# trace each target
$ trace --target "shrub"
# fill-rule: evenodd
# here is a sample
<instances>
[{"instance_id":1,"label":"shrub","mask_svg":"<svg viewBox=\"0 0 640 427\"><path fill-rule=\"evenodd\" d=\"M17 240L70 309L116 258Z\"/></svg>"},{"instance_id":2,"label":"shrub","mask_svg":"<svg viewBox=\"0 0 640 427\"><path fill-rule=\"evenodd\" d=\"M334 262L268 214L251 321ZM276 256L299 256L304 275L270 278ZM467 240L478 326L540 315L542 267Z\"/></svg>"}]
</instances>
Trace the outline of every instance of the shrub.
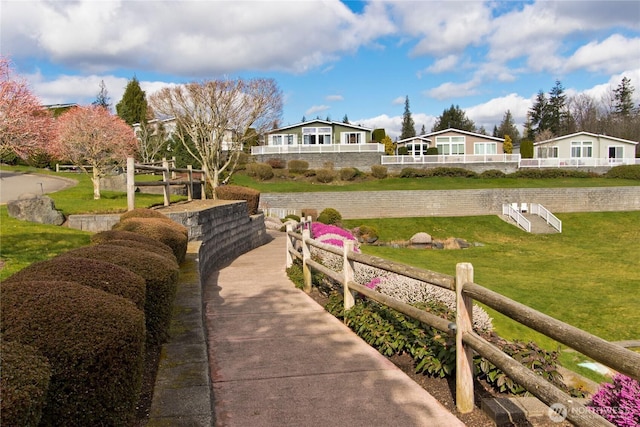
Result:
<instances>
[{"instance_id":1,"label":"shrub","mask_svg":"<svg viewBox=\"0 0 640 427\"><path fill-rule=\"evenodd\" d=\"M272 169L284 169L286 165L286 164L285 160L278 158L271 158L266 161L268 165L272 167Z\"/></svg>"},{"instance_id":2,"label":"shrub","mask_svg":"<svg viewBox=\"0 0 640 427\"><path fill-rule=\"evenodd\" d=\"M358 175L358 170L354 168L348 167L346 168L342 168L339 173L340 175L340 179L343 181L353 181Z\"/></svg>"},{"instance_id":3,"label":"shrub","mask_svg":"<svg viewBox=\"0 0 640 427\"><path fill-rule=\"evenodd\" d=\"M342 219L342 215L335 209L331 208L325 208L320 214L317 219L317 221L326 224L332 225L340 223Z\"/></svg>"},{"instance_id":4,"label":"shrub","mask_svg":"<svg viewBox=\"0 0 640 427\"><path fill-rule=\"evenodd\" d=\"M128 269L109 262L96 259L63 257L59 256L51 259L34 263L19 271L5 280L9 282L40 281L72 280L77 283L107 292L111 294L120 296L130 300L140 309L144 309L146 293L144 278Z\"/></svg>"},{"instance_id":5,"label":"shrub","mask_svg":"<svg viewBox=\"0 0 640 427\"><path fill-rule=\"evenodd\" d=\"M335 172L331 169L323 168L316 170L315 176L317 181L321 183L329 183L333 181L335 177Z\"/></svg>"},{"instance_id":6,"label":"shrub","mask_svg":"<svg viewBox=\"0 0 640 427\"><path fill-rule=\"evenodd\" d=\"M491 170L486 170L481 173L478 177L483 179L487 179L502 178L506 177L506 174L500 170L494 169L489 169Z\"/></svg>"},{"instance_id":7,"label":"shrub","mask_svg":"<svg viewBox=\"0 0 640 427\"><path fill-rule=\"evenodd\" d=\"M155 218L159 219L170 220L167 216L161 213L156 210L145 208L136 208L121 214L120 219L122 221L131 218Z\"/></svg>"},{"instance_id":8,"label":"shrub","mask_svg":"<svg viewBox=\"0 0 640 427\"><path fill-rule=\"evenodd\" d=\"M475 177L478 175L474 172L463 168L449 167L437 167L430 170L430 176L439 177L461 177L470 178Z\"/></svg>"},{"instance_id":9,"label":"shrub","mask_svg":"<svg viewBox=\"0 0 640 427\"><path fill-rule=\"evenodd\" d=\"M594 174L587 172L573 169L547 168L525 168L508 175L511 177L521 178L542 179L567 178L586 178L593 177Z\"/></svg>"},{"instance_id":10,"label":"shrub","mask_svg":"<svg viewBox=\"0 0 640 427\"><path fill-rule=\"evenodd\" d=\"M171 255L169 257L177 262L172 249L164 243L154 238L150 237L135 232L120 230L105 230L92 235L91 240L92 244L110 243L115 241L119 245L125 245L125 242L137 242L154 247L154 252Z\"/></svg>"},{"instance_id":11,"label":"shrub","mask_svg":"<svg viewBox=\"0 0 640 427\"><path fill-rule=\"evenodd\" d=\"M1 344L0 361L2 372L0 379L0 387L2 391L2 399L0 399L0 424L4 426L14 426L37 427L40 421L51 377L51 369L47 359L34 347L16 342L2 340Z\"/></svg>"},{"instance_id":12,"label":"shrub","mask_svg":"<svg viewBox=\"0 0 640 427\"><path fill-rule=\"evenodd\" d=\"M141 251L152 253L159 255L166 258L168 263L169 263L177 268L179 268L176 258L172 250L168 246L164 244L160 245L150 245L146 243L136 241L128 240L117 240L116 239L100 244L102 245L109 245L121 247L127 247L137 249Z\"/></svg>"},{"instance_id":13,"label":"shrub","mask_svg":"<svg viewBox=\"0 0 640 427\"><path fill-rule=\"evenodd\" d=\"M426 177L430 175L430 173L425 169L421 169L408 167L402 169L399 175L399 177L404 178L415 178Z\"/></svg>"},{"instance_id":14,"label":"shrub","mask_svg":"<svg viewBox=\"0 0 640 427\"><path fill-rule=\"evenodd\" d=\"M383 179L387 177L388 175L388 171L387 167L380 165L374 165L372 166L371 167L371 172L372 176L378 179Z\"/></svg>"},{"instance_id":15,"label":"shrub","mask_svg":"<svg viewBox=\"0 0 640 427\"><path fill-rule=\"evenodd\" d=\"M247 165L246 169L248 175L262 181L268 180L274 177L273 169L271 165L264 163L252 163Z\"/></svg>"},{"instance_id":16,"label":"shrub","mask_svg":"<svg viewBox=\"0 0 640 427\"><path fill-rule=\"evenodd\" d=\"M608 383L602 384L597 392L592 396L592 400L589 405L594 411L615 425L621 427L630 427L640 425L640 383L636 380L618 373L613 378L612 383Z\"/></svg>"},{"instance_id":17,"label":"shrub","mask_svg":"<svg viewBox=\"0 0 640 427\"><path fill-rule=\"evenodd\" d=\"M378 240L379 236L378 231L375 227L365 225L361 225L354 230L354 233L360 242L373 243Z\"/></svg>"},{"instance_id":18,"label":"shrub","mask_svg":"<svg viewBox=\"0 0 640 427\"><path fill-rule=\"evenodd\" d=\"M80 248L69 251L59 256L96 259L116 264L127 269L145 278L146 296L144 310L146 316L147 336L149 343L156 344L166 341L176 292L176 287L179 271L173 264L167 262L166 258L152 253L147 253L136 249L104 244Z\"/></svg>"},{"instance_id":19,"label":"shrub","mask_svg":"<svg viewBox=\"0 0 640 427\"><path fill-rule=\"evenodd\" d=\"M293 214L289 214L284 217L285 222L290 219L296 222L300 222L301 218L298 216Z\"/></svg>"},{"instance_id":20,"label":"shrub","mask_svg":"<svg viewBox=\"0 0 640 427\"><path fill-rule=\"evenodd\" d=\"M315 177L316 175L316 171L312 169L311 169L304 171L303 175L307 178Z\"/></svg>"},{"instance_id":21,"label":"shrub","mask_svg":"<svg viewBox=\"0 0 640 427\"><path fill-rule=\"evenodd\" d=\"M188 239L185 233L182 231L187 229L181 225L174 222L168 223L163 220L155 218L130 218L115 224L112 228L114 230L128 231L138 233L148 237L153 238L169 246L173 252L179 264L183 262L187 252Z\"/></svg>"},{"instance_id":22,"label":"shrub","mask_svg":"<svg viewBox=\"0 0 640 427\"><path fill-rule=\"evenodd\" d=\"M225 200L245 200L247 203L248 214L253 215L257 214L259 205L260 195L259 191L251 188L233 185L224 185L216 188L216 195L218 199Z\"/></svg>"},{"instance_id":23,"label":"shrub","mask_svg":"<svg viewBox=\"0 0 640 427\"><path fill-rule=\"evenodd\" d=\"M312 209L304 208L306 209L302 209L302 218L312 217L311 218L311 220L315 222L317 220L318 214L317 210L316 209Z\"/></svg>"},{"instance_id":24,"label":"shrub","mask_svg":"<svg viewBox=\"0 0 640 427\"><path fill-rule=\"evenodd\" d=\"M605 175L605 177L610 178L629 179L636 180L640 180L640 163L635 165L622 165L611 168Z\"/></svg>"},{"instance_id":25,"label":"shrub","mask_svg":"<svg viewBox=\"0 0 640 427\"><path fill-rule=\"evenodd\" d=\"M72 282L42 282L20 282L0 284L2 295L1 303L2 329L3 339L20 342L37 348L49 361L52 373L47 397L40 425L46 426L61 425L75 426L92 425L129 425L134 415L141 387L144 356L144 315L130 300Z\"/></svg>"},{"instance_id":26,"label":"shrub","mask_svg":"<svg viewBox=\"0 0 640 427\"><path fill-rule=\"evenodd\" d=\"M397 149L398 155L408 155L408 148L404 146L400 147Z\"/></svg>"},{"instance_id":27,"label":"shrub","mask_svg":"<svg viewBox=\"0 0 640 427\"><path fill-rule=\"evenodd\" d=\"M428 149L427 147L426 155L439 155L437 147L429 147Z\"/></svg>"},{"instance_id":28,"label":"shrub","mask_svg":"<svg viewBox=\"0 0 640 427\"><path fill-rule=\"evenodd\" d=\"M308 169L310 164L306 161L302 160L290 160L288 163L288 169L290 173L295 174L301 174L305 173Z\"/></svg>"}]
</instances>

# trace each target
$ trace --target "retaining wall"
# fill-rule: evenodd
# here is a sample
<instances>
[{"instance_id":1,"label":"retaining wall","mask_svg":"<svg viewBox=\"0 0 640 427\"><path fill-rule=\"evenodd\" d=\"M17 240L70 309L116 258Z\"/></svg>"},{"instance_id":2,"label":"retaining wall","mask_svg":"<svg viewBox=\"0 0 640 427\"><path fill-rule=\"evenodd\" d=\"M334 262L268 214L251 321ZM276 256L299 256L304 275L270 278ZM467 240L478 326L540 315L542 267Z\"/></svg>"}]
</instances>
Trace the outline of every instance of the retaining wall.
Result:
<instances>
[{"instance_id":1,"label":"retaining wall","mask_svg":"<svg viewBox=\"0 0 640 427\"><path fill-rule=\"evenodd\" d=\"M370 218L447 216L501 215L503 203L540 203L553 213L572 212L626 211L640 210L640 186L633 187L539 188L459 190L374 191L356 192L262 193L260 201L263 208L315 209L319 212L328 207L338 210L344 218Z\"/></svg>"},{"instance_id":2,"label":"retaining wall","mask_svg":"<svg viewBox=\"0 0 640 427\"><path fill-rule=\"evenodd\" d=\"M309 163L309 168L314 169L323 168L326 163L332 163L335 169L339 169L348 167L352 167L365 172L370 172L371 165L380 165L380 159L381 153L372 152L364 153L350 153L304 153L300 154L296 153L279 154L257 155L252 156L256 161L264 163L271 159L282 159L287 165L290 160L303 160Z\"/></svg>"}]
</instances>

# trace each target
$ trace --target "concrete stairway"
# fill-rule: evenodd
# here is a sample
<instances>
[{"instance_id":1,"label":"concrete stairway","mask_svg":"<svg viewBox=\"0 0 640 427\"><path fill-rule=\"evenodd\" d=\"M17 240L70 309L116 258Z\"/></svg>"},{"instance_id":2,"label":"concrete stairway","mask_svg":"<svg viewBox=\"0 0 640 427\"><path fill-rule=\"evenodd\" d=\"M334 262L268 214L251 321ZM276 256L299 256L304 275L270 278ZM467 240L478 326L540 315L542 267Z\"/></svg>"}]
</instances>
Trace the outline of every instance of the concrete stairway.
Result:
<instances>
[{"instance_id":1,"label":"concrete stairway","mask_svg":"<svg viewBox=\"0 0 640 427\"><path fill-rule=\"evenodd\" d=\"M549 234L558 233L558 230L553 227L547 223L544 219L539 216L534 214L524 213L523 215L526 219L530 221L531 225L531 234Z\"/></svg>"}]
</instances>

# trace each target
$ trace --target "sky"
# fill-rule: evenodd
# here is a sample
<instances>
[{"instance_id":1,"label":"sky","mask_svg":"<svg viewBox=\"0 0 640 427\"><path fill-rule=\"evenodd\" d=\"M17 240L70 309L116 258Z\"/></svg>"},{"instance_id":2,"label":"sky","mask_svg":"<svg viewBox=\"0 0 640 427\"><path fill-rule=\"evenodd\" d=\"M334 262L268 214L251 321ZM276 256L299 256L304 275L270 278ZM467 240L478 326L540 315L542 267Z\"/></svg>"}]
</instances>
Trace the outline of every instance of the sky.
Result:
<instances>
[{"instance_id":1,"label":"sky","mask_svg":"<svg viewBox=\"0 0 640 427\"><path fill-rule=\"evenodd\" d=\"M43 104L72 103L87 105L96 99L103 80L113 106L120 101L128 81L135 76L148 96L163 86L197 81L233 78L274 78L283 93L282 127L318 117L341 122L346 114L351 123L373 128L384 128L393 139L399 135L407 96L418 134L424 126L428 133L439 115L453 105L461 107L478 127L483 126L490 133L509 109L520 131L538 91L548 93L559 79L569 97L585 93L599 100L628 77L635 88L634 101L640 103L640 0L520 1L412 1L264 0L242 1L84 0L62 1L54 0L30 1L0 0L0 54L9 57L17 74L25 78Z\"/></svg>"}]
</instances>

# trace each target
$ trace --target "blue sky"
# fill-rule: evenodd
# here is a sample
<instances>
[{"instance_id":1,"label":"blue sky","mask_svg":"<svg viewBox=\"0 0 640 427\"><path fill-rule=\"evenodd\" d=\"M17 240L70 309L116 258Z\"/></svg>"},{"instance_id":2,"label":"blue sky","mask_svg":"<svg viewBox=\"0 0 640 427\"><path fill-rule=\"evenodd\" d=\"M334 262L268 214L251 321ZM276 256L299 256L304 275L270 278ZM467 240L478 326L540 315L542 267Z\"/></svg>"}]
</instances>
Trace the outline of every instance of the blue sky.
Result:
<instances>
[{"instance_id":1,"label":"blue sky","mask_svg":"<svg viewBox=\"0 0 640 427\"><path fill-rule=\"evenodd\" d=\"M128 80L135 75L148 95L163 86L205 79L244 77L274 77L284 94L282 126L317 117L341 121L346 113L351 122L370 127L384 127L393 138L400 133L405 96L409 97L411 110L418 133L423 125L429 132L436 118L448 107L458 104L470 118L490 132L509 109L520 127L539 89L548 92L559 79L569 97L586 94L599 101L626 76L636 88L635 99L640 102L640 1L400 1L342 2L336 0L314 1L218 1L210 0L188 1L127 0L25 1L2 0L0 7L0 54L10 57L17 72L27 78L33 91L46 104L70 102L89 105L95 99L103 80L114 105L120 100Z\"/></svg>"}]
</instances>

